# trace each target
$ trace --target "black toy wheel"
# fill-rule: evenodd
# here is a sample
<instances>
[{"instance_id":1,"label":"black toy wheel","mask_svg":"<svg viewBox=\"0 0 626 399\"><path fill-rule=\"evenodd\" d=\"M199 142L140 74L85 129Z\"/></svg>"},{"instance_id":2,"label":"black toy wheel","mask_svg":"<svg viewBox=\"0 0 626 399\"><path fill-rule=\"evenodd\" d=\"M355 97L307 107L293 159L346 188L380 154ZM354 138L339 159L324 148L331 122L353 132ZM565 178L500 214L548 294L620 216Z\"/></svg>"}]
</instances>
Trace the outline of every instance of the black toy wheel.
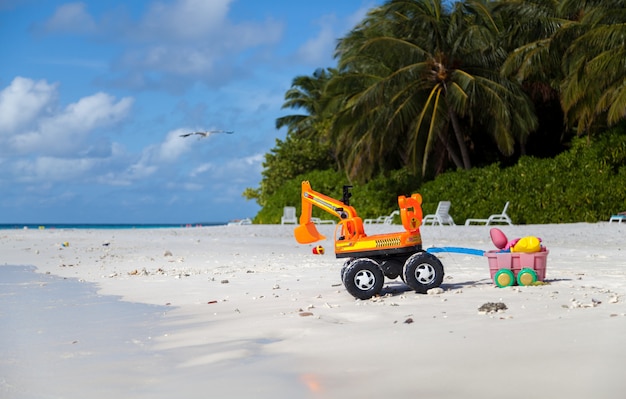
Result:
<instances>
[{"instance_id":1,"label":"black toy wheel","mask_svg":"<svg viewBox=\"0 0 626 399\"><path fill-rule=\"evenodd\" d=\"M426 252L418 252L409 257L405 263L403 273L405 283L414 290L419 293L426 293L429 289L439 287L443 281L444 275L444 269L442 264L437 257Z\"/></svg>"},{"instance_id":2,"label":"black toy wheel","mask_svg":"<svg viewBox=\"0 0 626 399\"><path fill-rule=\"evenodd\" d=\"M342 266L340 273L342 283L345 273L345 272L349 264L355 260L355 258L350 258L346 260Z\"/></svg>"},{"instance_id":3,"label":"black toy wheel","mask_svg":"<svg viewBox=\"0 0 626 399\"><path fill-rule=\"evenodd\" d=\"M347 291L356 298L361 299L369 299L380 292L384 283L384 275L378 264L374 260L363 258L347 262L343 276L343 283Z\"/></svg>"}]
</instances>

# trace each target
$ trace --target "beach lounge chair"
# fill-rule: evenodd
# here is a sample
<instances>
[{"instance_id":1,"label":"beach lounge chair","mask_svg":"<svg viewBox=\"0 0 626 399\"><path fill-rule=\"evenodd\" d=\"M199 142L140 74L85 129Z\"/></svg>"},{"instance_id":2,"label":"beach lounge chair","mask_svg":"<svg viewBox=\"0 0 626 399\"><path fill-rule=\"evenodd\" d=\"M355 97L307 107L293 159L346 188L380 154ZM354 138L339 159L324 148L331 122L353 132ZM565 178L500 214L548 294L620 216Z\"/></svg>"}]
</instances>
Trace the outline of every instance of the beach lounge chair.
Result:
<instances>
[{"instance_id":1,"label":"beach lounge chair","mask_svg":"<svg viewBox=\"0 0 626 399\"><path fill-rule=\"evenodd\" d=\"M611 216L608 223L617 222L621 224L622 220L626 222L626 212L621 212L619 213Z\"/></svg>"},{"instance_id":2,"label":"beach lounge chair","mask_svg":"<svg viewBox=\"0 0 626 399\"><path fill-rule=\"evenodd\" d=\"M379 216L378 218L372 219L366 219L362 222L365 224L389 224L387 225L393 224L394 218L394 217L398 215L398 217L400 213L398 210L394 211L389 215L385 216Z\"/></svg>"},{"instance_id":3,"label":"beach lounge chair","mask_svg":"<svg viewBox=\"0 0 626 399\"><path fill-rule=\"evenodd\" d=\"M286 206L283 211L283 215L281 218L281 225L286 224L297 224L298 222L296 215L296 208L292 206Z\"/></svg>"},{"instance_id":4,"label":"beach lounge chair","mask_svg":"<svg viewBox=\"0 0 626 399\"><path fill-rule=\"evenodd\" d=\"M435 213L424 216L422 221L422 225L441 225L439 226L448 225L455 225L453 218L449 214L449 212L451 205L450 201L440 201L437 208Z\"/></svg>"},{"instance_id":5,"label":"beach lounge chair","mask_svg":"<svg viewBox=\"0 0 626 399\"><path fill-rule=\"evenodd\" d=\"M252 224L252 220L249 218L243 218L245 219L240 219L229 221L227 225L229 226L242 225L250 225Z\"/></svg>"},{"instance_id":6,"label":"beach lounge chair","mask_svg":"<svg viewBox=\"0 0 626 399\"><path fill-rule=\"evenodd\" d=\"M510 203L507 201L501 213L497 214L490 215L487 219L467 219L464 225L468 226L472 224L472 223L489 225L494 224L506 224L513 225L512 221L506 212Z\"/></svg>"}]
</instances>

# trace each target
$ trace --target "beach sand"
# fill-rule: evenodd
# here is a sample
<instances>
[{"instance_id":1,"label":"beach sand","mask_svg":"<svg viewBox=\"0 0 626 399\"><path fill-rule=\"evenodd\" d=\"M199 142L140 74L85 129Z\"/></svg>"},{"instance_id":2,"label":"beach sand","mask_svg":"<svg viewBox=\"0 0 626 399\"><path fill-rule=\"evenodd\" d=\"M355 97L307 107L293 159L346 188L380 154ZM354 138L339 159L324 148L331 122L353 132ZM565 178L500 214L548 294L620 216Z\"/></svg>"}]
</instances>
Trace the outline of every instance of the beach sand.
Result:
<instances>
[{"instance_id":1,"label":"beach sand","mask_svg":"<svg viewBox=\"0 0 626 399\"><path fill-rule=\"evenodd\" d=\"M363 301L352 298L341 284L339 273L343 261L334 257L331 240L322 241L326 255L313 255L313 245L299 245L293 237L293 226L255 225L165 229L110 230L0 230L0 397L5 398L322 398L387 397L462 398L622 398L626 389L626 320L625 225L584 224L500 226L509 238L538 235L549 250L545 286L496 288L491 280L486 257L452 253L437 254L446 269L442 290L423 295L411 291L399 280L387 281L382 296ZM482 226L422 227L424 248L449 246L493 250L488 227ZM508 310L496 313L480 313L477 308L488 302L503 302ZM401 226L365 226L368 235L400 230ZM318 227L328 237L333 237L333 226Z\"/></svg>"}]
</instances>

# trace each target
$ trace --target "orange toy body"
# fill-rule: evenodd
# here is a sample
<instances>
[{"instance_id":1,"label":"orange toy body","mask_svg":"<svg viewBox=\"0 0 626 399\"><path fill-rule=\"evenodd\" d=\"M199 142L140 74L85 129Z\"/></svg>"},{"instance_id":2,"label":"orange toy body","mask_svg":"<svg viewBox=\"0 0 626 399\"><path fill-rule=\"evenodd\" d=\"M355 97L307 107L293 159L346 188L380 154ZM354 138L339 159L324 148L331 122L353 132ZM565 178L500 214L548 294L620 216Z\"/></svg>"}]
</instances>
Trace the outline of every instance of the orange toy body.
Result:
<instances>
[{"instance_id":1,"label":"orange toy body","mask_svg":"<svg viewBox=\"0 0 626 399\"><path fill-rule=\"evenodd\" d=\"M342 279L349 292L357 298L366 299L379 293L382 288L384 277L395 278L401 275L406 283L416 291L425 293L430 288L438 287L443 279L443 267L436 257L422 250L422 241L419 228L422 222L421 195L416 193L410 197L398 196L398 203L404 231L369 236L365 233L362 220L353 207L349 205L349 186L344 186L344 199L340 201L314 191L308 181L303 181L302 186L302 211L298 225L294 231L295 239L302 244L308 244L327 238L318 232L316 225L312 221L312 207L316 206L338 217L339 221L335 230L334 245L336 258L348 258L342 270Z\"/></svg>"}]
</instances>

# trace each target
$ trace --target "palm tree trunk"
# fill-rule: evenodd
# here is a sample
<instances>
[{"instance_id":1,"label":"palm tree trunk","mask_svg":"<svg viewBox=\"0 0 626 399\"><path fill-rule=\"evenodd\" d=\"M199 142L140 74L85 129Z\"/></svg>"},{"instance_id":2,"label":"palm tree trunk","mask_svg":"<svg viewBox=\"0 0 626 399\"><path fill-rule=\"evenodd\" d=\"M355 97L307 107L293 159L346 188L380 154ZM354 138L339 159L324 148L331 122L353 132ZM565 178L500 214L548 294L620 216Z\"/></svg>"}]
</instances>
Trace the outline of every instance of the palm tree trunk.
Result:
<instances>
[{"instance_id":1,"label":"palm tree trunk","mask_svg":"<svg viewBox=\"0 0 626 399\"><path fill-rule=\"evenodd\" d=\"M457 114L453 110L449 108L448 111L459 149L460 149L462 160L462 164L463 168L467 170L471 169L471 163L468 150L463 137Z\"/></svg>"},{"instance_id":2,"label":"palm tree trunk","mask_svg":"<svg viewBox=\"0 0 626 399\"><path fill-rule=\"evenodd\" d=\"M440 132L438 136L440 141L442 142L448 154L458 169L462 169L463 167L463 163L461 159L458 155L454 148L451 146L449 140L444 137L443 136L442 132ZM447 128L446 131L448 131Z\"/></svg>"}]
</instances>

